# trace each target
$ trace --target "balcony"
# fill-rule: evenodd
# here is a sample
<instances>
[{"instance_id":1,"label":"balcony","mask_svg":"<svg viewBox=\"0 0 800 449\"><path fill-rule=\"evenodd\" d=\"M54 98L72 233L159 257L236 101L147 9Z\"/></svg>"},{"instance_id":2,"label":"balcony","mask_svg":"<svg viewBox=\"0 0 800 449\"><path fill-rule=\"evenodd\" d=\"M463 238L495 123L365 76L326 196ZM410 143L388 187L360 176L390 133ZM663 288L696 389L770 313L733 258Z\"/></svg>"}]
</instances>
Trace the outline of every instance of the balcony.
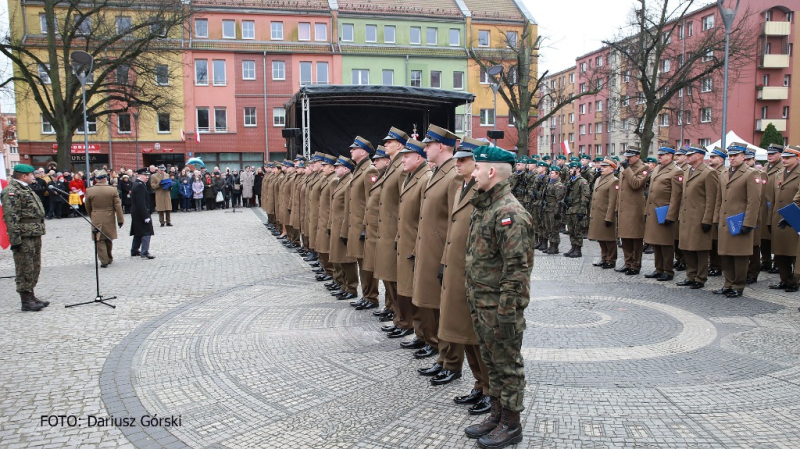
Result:
<instances>
[{"instance_id":1,"label":"balcony","mask_svg":"<svg viewBox=\"0 0 800 449\"><path fill-rule=\"evenodd\" d=\"M760 63L760 68L788 68L790 65L790 56L787 54L767 54L762 56Z\"/></svg>"},{"instance_id":2,"label":"balcony","mask_svg":"<svg viewBox=\"0 0 800 449\"><path fill-rule=\"evenodd\" d=\"M774 125L777 131L782 132L786 132L786 124L787 120L783 119L761 119L756 121L756 132L764 132L770 123Z\"/></svg>"},{"instance_id":3,"label":"balcony","mask_svg":"<svg viewBox=\"0 0 800 449\"><path fill-rule=\"evenodd\" d=\"M769 21L762 24L761 34L767 36L789 36L791 29L791 22L775 21Z\"/></svg>"},{"instance_id":4,"label":"balcony","mask_svg":"<svg viewBox=\"0 0 800 449\"><path fill-rule=\"evenodd\" d=\"M757 100L788 100L788 87L768 87L766 86L759 89L757 93Z\"/></svg>"}]
</instances>

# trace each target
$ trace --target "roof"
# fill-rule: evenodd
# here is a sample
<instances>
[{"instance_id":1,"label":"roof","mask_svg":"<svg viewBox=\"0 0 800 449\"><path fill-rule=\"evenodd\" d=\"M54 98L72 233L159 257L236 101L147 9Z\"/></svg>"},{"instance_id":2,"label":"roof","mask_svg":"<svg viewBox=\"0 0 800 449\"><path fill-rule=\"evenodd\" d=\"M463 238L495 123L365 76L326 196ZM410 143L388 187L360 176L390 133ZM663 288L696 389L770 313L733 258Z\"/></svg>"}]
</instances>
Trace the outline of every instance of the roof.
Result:
<instances>
[{"instance_id":1,"label":"roof","mask_svg":"<svg viewBox=\"0 0 800 449\"><path fill-rule=\"evenodd\" d=\"M241 9L244 8L293 11L302 10L321 10L330 11L330 5L327 0L193 0L192 3L194 7L201 7L212 8L216 7Z\"/></svg>"},{"instance_id":2,"label":"roof","mask_svg":"<svg viewBox=\"0 0 800 449\"><path fill-rule=\"evenodd\" d=\"M463 19L463 14L460 9L455 0L444 0L437 2L432 2L428 0L404 0L402 3L395 0L344 0L338 2L338 10L342 13L362 13L366 14L385 13L397 14L403 16L431 16L452 19L454 18Z\"/></svg>"},{"instance_id":3,"label":"roof","mask_svg":"<svg viewBox=\"0 0 800 449\"><path fill-rule=\"evenodd\" d=\"M448 106L454 107L474 101L475 95L468 92L454 91L431 88L420 88L404 86L358 85L311 85L301 87L285 105L286 109L301 101L303 93L309 98L310 106L343 106L347 105L364 106L383 106L407 104L415 109L426 108L434 108Z\"/></svg>"},{"instance_id":4,"label":"roof","mask_svg":"<svg viewBox=\"0 0 800 449\"><path fill-rule=\"evenodd\" d=\"M514 0L493 0L489 1L483 0L462 0L470 10L472 18L478 20L500 20L521 22L527 20Z\"/></svg>"}]
</instances>

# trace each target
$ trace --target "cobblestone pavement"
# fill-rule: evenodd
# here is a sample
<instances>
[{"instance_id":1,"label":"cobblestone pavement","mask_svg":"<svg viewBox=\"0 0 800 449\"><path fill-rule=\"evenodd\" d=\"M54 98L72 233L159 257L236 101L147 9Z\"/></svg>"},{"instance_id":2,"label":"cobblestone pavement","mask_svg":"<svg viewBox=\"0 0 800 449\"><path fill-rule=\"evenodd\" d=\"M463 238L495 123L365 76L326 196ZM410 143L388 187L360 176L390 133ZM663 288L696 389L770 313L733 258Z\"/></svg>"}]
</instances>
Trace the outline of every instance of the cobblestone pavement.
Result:
<instances>
[{"instance_id":1,"label":"cobblestone pavement","mask_svg":"<svg viewBox=\"0 0 800 449\"><path fill-rule=\"evenodd\" d=\"M78 219L50 220L43 244L43 272L36 294L53 302L43 313L21 313L12 279L0 279L0 386L0 447L265 447L456 448L475 446L463 433L463 427L479 420L451 401L454 396L468 392L474 382L467 368L462 379L444 387L432 387L415 369L433 362L416 360L394 340L386 339L372 315L331 299L296 253L290 253L262 227L263 215L255 209L233 214L217 211L173 215L174 228L157 228L151 247L155 260L129 258L129 236L116 241L114 264L100 271L101 294L116 297L116 310L97 303L68 309L62 306L95 298L94 259L86 223ZM527 380L523 447L572 448L650 447L743 448L800 448L800 314L797 310L800 296L767 289L777 275L765 275L738 300L721 298L711 293L723 280L713 277L702 292L591 267L599 252L596 243L588 242L582 260L537 254L524 348ZM10 251L1 251L0 276L14 275ZM127 428L121 418L136 417L136 424ZM652 256L645 256L645 272L652 268ZM169 420L147 422L147 416Z\"/></svg>"}]
</instances>

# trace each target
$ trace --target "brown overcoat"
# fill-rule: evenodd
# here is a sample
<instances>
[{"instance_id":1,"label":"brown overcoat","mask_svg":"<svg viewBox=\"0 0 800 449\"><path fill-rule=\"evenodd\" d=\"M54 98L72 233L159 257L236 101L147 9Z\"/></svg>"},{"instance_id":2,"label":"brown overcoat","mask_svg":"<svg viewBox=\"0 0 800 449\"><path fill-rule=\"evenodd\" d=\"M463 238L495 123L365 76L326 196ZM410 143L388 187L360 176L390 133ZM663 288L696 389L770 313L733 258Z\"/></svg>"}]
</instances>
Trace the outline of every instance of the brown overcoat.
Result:
<instances>
[{"instance_id":1,"label":"brown overcoat","mask_svg":"<svg viewBox=\"0 0 800 449\"><path fill-rule=\"evenodd\" d=\"M328 254L330 251L330 230L329 225L330 221L331 203L331 195L333 188L338 183L338 179L333 172L329 176L321 175L319 201L319 210L317 222L317 230L315 240L315 250L320 253Z\"/></svg>"},{"instance_id":2,"label":"brown overcoat","mask_svg":"<svg viewBox=\"0 0 800 449\"><path fill-rule=\"evenodd\" d=\"M777 175L783 172L784 167L782 160L779 159L777 163L773 165L767 165L764 167L764 171L767 175L767 182L762 189L762 206L760 211L761 215L761 221L764 225L761 231L761 240L771 240L771 230L767 228L766 224L770 224L773 211L771 206L772 200L768 197L774 194Z\"/></svg>"},{"instance_id":3,"label":"brown overcoat","mask_svg":"<svg viewBox=\"0 0 800 449\"><path fill-rule=\"evenodd\" d=\"M293 181L290 196L290 213L289 224L294 228L299 230L301 226L301 213L300 194L302 186L307 176L304 174L297 174Z\"/></svg>"},{"instance_id":4,"label":"brown overcoat","mask_svg":"<svg viewBox=\"0 0 800 449\"><path fill-rule=\"evenodd\" d=\"M159 171L151 175L150 180L150 186L155 194L156 210L157 212L170 211L172 210L171 198L170 193L170 189L163 189L160 184L161 180L165 179L169 179L169 174L165 172L163 173Z\"/></svg>"},{"instance_id":5,"label":"brown overcoat","mask_svg":"<svg viewBox=\"0 0 800 449\"><path fill-rule=\"evenodd\" d=\"M618 179L612 174L605 176L599 176L595 181L592 197L588 235L589 240L602 241L616 241L616 221L615 204L616 206L619 187ZM615 223L608 228L605 224L606 220Z\"/></svg>"},{"instance_id":6,"label":"brown overcoat","mask_svg":"<svg viewBox=\"0 0 800 449\"><path fill-rule=\"evenodd\" d=\"M731 235L727 222L727 218L740 213L745 212L743 225L753 228L757 225L759 208L761 199L761 179L758 172L744 163L731 174L730 170L725 170L720 178L720 188L718 189L716 209L714 216L719 224L718 254L728 256L749 256L753 253L754 239L754 233Z\"/></svg>"},{"instance_id":7,"label":"brown overcoat","mask_svg":"<svg viewBox=\"0 0 800 449\"><path fill-rule=\"evenodd\" d=\"M364 224L366 231L366 236L364 244L363 270L373 272L375 271L376 249L378 239L380 212L380 198L383 185L381 181L387 172L387 169L382 172L378 173L376 182L372 184L367 199L364 220Z\"/></svg>"},{"instance_id":8,"label":"brown overcoat","mask_svg":"<svg viewBox=\"0 0 800 449\"><path fill-rule=\"evenodd\" d=\"M652 172L649 191L646 206L644 242L653 245L674 245L675 235L674 226L678 219L680 202L684 177L684 171L672 162L666 165L660 165ZM666 220L673 221L670 225L658 223L655 208L668 205Z\"/></svg>"},{"instance_id":9,"label":"brown overcoat","mask_svg":"<svg viewBox=\"0 0 800 449\"><path fill-rule=\"evenodd\" d=\"M714 169L718 175L718 192L722 187L722 177L726 169L724 164ZM719 234L718 226L713 226L711 232L712 236L712 240L718 240ZM716 214L716 207L718 204L715 199L715 207L714 224L718 224L718 217Z\"/></svg>"},{"instance_id":10,"label":"brown overcoat","mask_svg":"<svg viewBox=\"0 0 800 449\"><path fill-rule=\"evenodd\" d=\"M418 228L422 194L429 178L431 171L426 160L403 182L399 202L399 214L396 257L397 261L397 295L413 297L414 266L415 250Z\"/></svg>"},{"instance_id":11,"label":"brown overcoat","mask_svg":"<svg viewBox=\"0 0 800 449\"><path fill-rule=\"evenodd\" d=\"M397 257L391 257L392 254L396 254L397 246L397 237L399 221L399 200L401 185L406 176L402 169L402 154L397 154L392 161L385 174L375 184L381 187L379 202L379 219L378 236L376 244L376 254L385 255L375 259L374 276L381 280L393 282L397 282Z\"/></svg>"},{"instance_id":12,"label":"brown overcoat","mask_svg":"<svg viewBox=\"0 0 800 449\"><path fill-rule=\"evenodd\" d=\"M371 187L377 182L378 172L372 163L369 157L365 157L355 168L348 184L347 201L347 214L344 218L345 221L342 228L342 237L348 238L347 249L347 255L356 258L364 258L364 252L365 240L361 240L361 234L365 231L364 220L367 199Z\"/></svg>"},{"instance_id":13,"label":"brown overcoat","mask_svg":"<svg viewBox=\"0 0 800 449\"><path fill-rule=\"evenodd\" d=\"M769 215L771 219L766 223L772 226L772 251L774 255L795 257L798 243L798 234L791 226L787 226L783 229L778 228L777 224L782 218L778 210L794 202L800 192L800 164L797 164L792 171L787 174L784 168L776 177L774 185L774 191L769 195L773 213Z\"/></svg>"},{"instance_id":14,"label":"brown overcoat","mask_svg":"<svg viewBox=\"0 0 800 449\"><path fill-rule=\"evenodd\" d=\"M329 225L331 233L330 246L330 262L335 263L351 263L356 262L356 259L347 255L347 249L340 236L342 232L346 210L346 205L345 201L350 179L353 174L349 173L339 179L339 181L333 188L331 192L330 216Z\"/></svg>"},{"instance_id":15,"label":"brown overcoat","mask_svg":"<svg viewBox=\"0 0 800 449\"><path fill-rule=\"evenodd\" d=\"M434 171L423 190L419 218L417 237L415 248L415 266L413 288L412 303L419 307L439 309L440 305L440 286L438 275L446 239L450 213L456 196L457 185L452 182L456 178L455 159L451 158Z\"/></svg>"},{"instance_id":16,"label":"brown overcoat","mask_svg":"<svg viewBox=\"0 0 800 449\"><path fill-rule=\"evenodd\" d=\"M466 249L466 243L469 232L469 220L474 207L469 201L477 192L478 188L473 179L465 186L462 179L456 178L451 184L458 187L453 205L450 211L450 216L444 250L441 262L444 266L444 272L441 290L440 317L438 335L440 339L450 342L468 345L474 345L478 344L467 300L465 271Z\"/></svg>"},{"instance_id":17,"label":"brown overcoat","mask_svg":"<svg viewBox=\"0 0 800 449\"><path fill-rule=\"evenodd\" d=\"M701 224L714 225L714 213L719 186L718 171L713 169L703 162L694 170L687 170L684 176L679 218L680 224L679 249L687 251L710 251L712 246L712 232L704 233Z\"/></svg>"},{"instance_id":18,"label":"brown overcoat","mask_svg":"<svg viewBox=\"0 0 800 449\"><path fill-rule=\"evenodd\" d=\"M755 167L752 167L758 174L761 180L761 196L759 204L758 220L755 229L751 231L754 235L754 246L758 246L762 237L762 233L769 223L764 221L766 217L764 216L763 211L766 207L766 195L763 193L768 182L767 174L762 170Z\"/></svg>"},{"instance_id":19,"label":"brown overcoat","mask_svg":"<svg viewBox=\"0 0 800 449\"><path fill-rule=\"evenodd\" d=\"M618 238L640 239L644 237L645 223L644 219L645 213L645 204L644 191L650 170L648 165L640 160L619 172L619 191L617 197L616 209L618 213Z\"/></svg>"},{"instance_id":20,"label":"brown overcoat","mask_svg":"<svg viewBox=\"0 0 800 449\"><path fill-rule=\"evenodd\" d=\"M117 188L106 184L96 184L87 189L84 200L86 211L90 218L92 223L96 226L107 236L112 240L117 238L117 231L118 223L124 223L124 217L121 202ZM105 239L102 234L98 233L96 235L97 240Z\"/></svg>"},{"instance_id":21,"label":"brown overcoat","mask_svg":"<svg viewBox=\"0 0 800 449\"><path fill-rule=\"evenodd\" d=\"M312 175L313 179L309 182L307 190L307 197L306 201L307 205L306 220L306 234L308 237L308 245L310 249L315 250L315 245L319 212L320 194L321 188L320 184L323 176L321 172L317 172Z\"/></svg>"},{"instance_id":22,"label":"brown overcoat","mask_svg":"<svg viewBox=\"0 0 800 449\"><path fill-rule=\"evenodd\" d=\"M290 226L289 219L290 213L291 191L294 178L297 176L295 172L291 172L286 175L279 186L279 194L278 201L276 204L281 223L286 226Z\"/></svg>"}]
</instances>

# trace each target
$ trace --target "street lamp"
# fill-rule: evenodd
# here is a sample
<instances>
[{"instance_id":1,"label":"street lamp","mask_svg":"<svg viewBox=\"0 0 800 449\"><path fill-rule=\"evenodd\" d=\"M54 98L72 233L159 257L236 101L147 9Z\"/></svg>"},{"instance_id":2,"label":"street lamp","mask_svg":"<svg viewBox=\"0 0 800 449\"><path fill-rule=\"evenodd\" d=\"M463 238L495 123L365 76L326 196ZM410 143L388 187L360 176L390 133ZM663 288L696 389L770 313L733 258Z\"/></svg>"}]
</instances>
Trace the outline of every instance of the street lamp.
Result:
<instances>
[{"instance_id":1,"label":"street lamp","mask_svg":"<svg viewBox=\"0 0 800 449\"><path fill-rule=\"evenodd\" d=\"M717 5L721 15L725 28L725 44L724 67L723 99L722 122L722 130L721 145L723 149L726 149L727 117L728 87L729 50L729 43L732 24L738 10L740 0L736 0L736 5L734 10L723 8L723 0L717 0Z\"/></svg>"},{"instance_id":2,"label":"street lamp","mask_svg":"<svg viewBox=\"0 0 800 449\"><path fill-rule=\"evenodd\" d=\"M493 92L494 109L493 110L493 129L490 137L494 139L494 145L497 146L497 140L498 136L497 129L497 102L496 100L500 85L499 81L495 77L503 72L503 66L499 65L491 67L487 69L487 74L491 77L490 86Z\"/></svg>"},{"instance_id":3,"label":"street lamp","mask_svg":"<svg viewBox=\"0 0 800 449\"><path fill-rule=\"evenodd\" d=\"M135 145L136 167L137 171L140 167L140 159L138 142L139 124L139 106L140 106L138 102L129 102L128 105L134 108L132 115L134 119L135 123L135 136Z\"/></svg>"},{"instance_id":4,"label":"street lamp","mask_svg":"<svg viewBox=\"0 0 800 449\"><path fill-rule=\"evenodd\" d=\"M85 182L88 188L91 184L91 179L90 162L88 146L88 126L86 100L86 86L93 69L93 57L89 53L82 51L73 51L70 56L71 62L72 72L78 79L81 85L82 89L84 136L86 167L86 171Z\"/></svg>"}]
</instances>

